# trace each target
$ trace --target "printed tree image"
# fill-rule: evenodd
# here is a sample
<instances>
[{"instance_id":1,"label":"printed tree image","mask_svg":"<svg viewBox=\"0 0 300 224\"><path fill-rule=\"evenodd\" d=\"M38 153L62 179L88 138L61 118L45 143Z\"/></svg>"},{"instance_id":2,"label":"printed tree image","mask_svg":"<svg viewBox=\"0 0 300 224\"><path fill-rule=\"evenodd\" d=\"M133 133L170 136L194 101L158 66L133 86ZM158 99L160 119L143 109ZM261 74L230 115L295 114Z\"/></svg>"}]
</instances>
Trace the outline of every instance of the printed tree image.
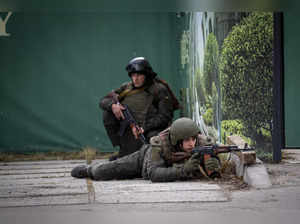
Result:
<instances>
[{"instance_id":1,"label":"printed tree image","mask_svg":"<svg viewBox=\"0 0 300 224\"><path fill-rule=\"evenodd\" d=\"M220 107L219 109L220 101L220 92L219 73L218 69L219 59L219 46L216 38L214 34L210 33L207 37L204 53L204 63L203 70L204 84L206 96L208 99L209 104L208 102L209 107L206 109L211 110L213 114L212 119L212 123L214 127L218 130L220 129L218 121L220 120Z\"/></svg>"},{"instance_id":2,"label":"printed tree image","mask_svg":"<svg viewBox=\"0 0 300 224\"><path fill-rule=\"evenodd\" d=\"M211 96L212 94L213 82L217 86L219 81L218 72L219 48L218 45L215 35L212 33L210 33L207 38L204 54L204 81L205 85L206 93L207 94Z\"/></svg>"},{"instance_id":3,"label":"printed tree image","mask_svg":"<svg viewBox=\"0 0 300 224\"><path fill-rule=\"evenodd\" d=\"M273 70L273 64L272 60L273 54L273 18L272 13L254 12L242 20L240 24L234 26L232 30L225 39L222 48L219 67L220 71L222 98L222 102L223 116L228 120L238 119L243 123L245 136L252 138L258 147L264 140L262 134L266 132L272 133L272 111L273 107L272 100Z\"/></svg>"}]
</instances>

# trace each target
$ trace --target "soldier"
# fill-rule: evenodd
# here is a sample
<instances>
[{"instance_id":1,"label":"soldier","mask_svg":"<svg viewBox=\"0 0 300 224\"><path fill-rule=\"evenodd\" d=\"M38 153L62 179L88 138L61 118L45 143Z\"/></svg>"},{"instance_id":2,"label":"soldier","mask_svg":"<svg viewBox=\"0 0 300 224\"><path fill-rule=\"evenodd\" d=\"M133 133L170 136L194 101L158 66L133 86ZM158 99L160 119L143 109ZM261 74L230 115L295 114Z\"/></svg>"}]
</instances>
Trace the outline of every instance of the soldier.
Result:
<instances>
[{"instance_id":1,"label":"soldier","mask_svg":"<svg viewBox=\"0 0 300 224\"><path fill-rule=\"evenodd\" d=\"M82 165L75 167L71 172L71 176L78 178L84 178L88 177L94 180L130 179L142 177L145 179L149 179L153 182L166 182L192 179L210 175L219 173L220 163L218 159L213 157L206 160L203 165L197 154L190 155L192 150L195 146L213 144L213 141L209 137L199 134L199 129L194 121L188 118L179 118L168 128L157 135L151 138L150 143L142 146L140 150L122 158L109 162L103 164L95 163L90 166Z\"/></svg>"},{"instance_id":2,"label":"soldier","mask_svg":"<svg viewBox=\"0 0 300 224\"><path fill-rule=\"evenodd\" d=\"M119 146L119 153L118 157L124 156L139 150L144 143L138 139L138 134L144 134L148 143L151 137L156 135L161 131L168 127L171 123L173 118L173 111L178 109L178 101L170 89L167 83L157 78L157 74L153 71L151 66L145 58L141 57L137 57L130 61L126 68L128 75L131 79L131 82L123 83L120 88L116 89L101 99L99 105L103 112L103 122L107 133L114 147ZM125 109L123 105L127 105L136 121L138 125L126 129L124 134L121 137L119 133L120 127L120 122L124 117L123 110ZM110 160L117 159L115 158L111 158Z\"/></svg>"}]
</instances>

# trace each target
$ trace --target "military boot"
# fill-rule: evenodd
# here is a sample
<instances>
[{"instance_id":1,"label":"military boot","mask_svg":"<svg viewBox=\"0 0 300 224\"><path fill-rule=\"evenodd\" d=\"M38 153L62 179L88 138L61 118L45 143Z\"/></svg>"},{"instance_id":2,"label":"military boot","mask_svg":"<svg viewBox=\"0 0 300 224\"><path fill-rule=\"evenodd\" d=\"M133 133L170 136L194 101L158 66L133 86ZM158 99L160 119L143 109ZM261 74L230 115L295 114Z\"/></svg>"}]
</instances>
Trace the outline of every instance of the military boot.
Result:
<instances>
[{"instance_id":1,"label":"military boot","mask_svg":"<svg viewBox=\"0 0 300 224\"><path fill-rule=\"evenodd\" d=\"M114 147L113 151L115 152L109 157L109 161L113 161L119 158L119 154L120 148L121 147L118 146Z\"/></svg>"},{"instance_id":2,"label":"military boot","mask_svg":"<svg viewBox=\"0 0 300 224\"><path fill-rule=\"evenodd\" d=\"M88 170L88 166L86 165L79 165L72 169L71 174L72 177L79 178L85 178L89 177Z\"/></svg>"},{"instance_id":3,"label":"military boot","mask_svg":"<svg viewBox=\"0 0 300 224\"><path fill-rule=\"evenodd\" d=\"M109 157L109 161L113 161L119 158L119 155L117 154L113 154L113 155Z\"/></svg>"}]
</instances>

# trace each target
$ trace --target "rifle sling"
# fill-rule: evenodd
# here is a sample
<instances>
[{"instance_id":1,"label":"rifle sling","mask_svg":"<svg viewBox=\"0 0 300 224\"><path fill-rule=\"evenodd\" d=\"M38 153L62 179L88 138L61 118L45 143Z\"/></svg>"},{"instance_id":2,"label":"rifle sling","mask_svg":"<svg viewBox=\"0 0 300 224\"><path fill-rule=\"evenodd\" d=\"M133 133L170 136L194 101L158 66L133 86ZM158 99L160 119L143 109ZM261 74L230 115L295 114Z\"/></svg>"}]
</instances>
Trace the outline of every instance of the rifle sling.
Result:
<instances>
[{"instance_id":1,"label":"rifle sling","mask_svg":"<svg viewBox=\"0 0 300 224\"><path fill-rule=\"evenodd\" d=\"M190 158L191 154L190 153L182 152L172 152L171 157L171 161L174 162L178 162L184 160L188 158Z\"/></svg>"},{"instance_id":2,"label":"rifle sling","mask_svg":"<svg viewBox=\"0 0 300 224\"><path fill-rule=\"evenodd\" d=\"M122 101L125 97L133 95L138 93L144 91L146 87L141 87L143 88L133 89L126 89L122 92L121 92L119 96L119 100Z\"/></svg>"}]
</instances>

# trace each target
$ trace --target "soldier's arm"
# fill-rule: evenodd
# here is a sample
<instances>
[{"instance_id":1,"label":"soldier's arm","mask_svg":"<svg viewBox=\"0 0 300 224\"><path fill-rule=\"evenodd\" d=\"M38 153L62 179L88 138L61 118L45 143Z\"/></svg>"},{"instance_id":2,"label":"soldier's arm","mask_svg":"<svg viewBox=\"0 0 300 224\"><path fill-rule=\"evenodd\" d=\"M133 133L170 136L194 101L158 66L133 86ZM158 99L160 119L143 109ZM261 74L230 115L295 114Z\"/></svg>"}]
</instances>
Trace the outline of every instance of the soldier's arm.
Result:
<instances>
[{"instance_id":1,"label":"soldier's arm","mask_svg":"<svg viewBox=\"0 0 300 224\"><path fill-rule=\"evenodd\" d=\"M165 160L161 157L161 151L160 147L158 147L152 146L151 152L151 156L150 160L147 165L148 176L151 181L154 182L169 182L179 180L181 179L181 171L179 168L173 167L167 167L166 164Z\"/></svg>"},{"instance_id":2,"label":"soldier's arm","mask_svg":"<svg viewBox=\"0 0 300 224\"><path fill-rule=\"evenodd\" d=\"M125 83L121 85L122 86L118 88L114 90L113 90L105 96L104 97L100 99L99 106L101 109L109 111L112 111L112 104L117 103L116 100L116 99L123 90L125 89L128 84L129 83Z\"/></svg>"},{"instance_id":3,"label":"soldier's arm","mask_svg":"<svg viewBox=\"0 0 300 224\"><path fill-rule=\"evenodd\" d=\"M150 114L150 115L146 120L144 127L145 132L156 129L163 128L167 127L172 120L173 118L173 105L171 97L167 89L167 88L162 85L160 85L158 93L157 92L158 96L157 108L157 112L154 114Z\"/></svg>"}]
</instances>

